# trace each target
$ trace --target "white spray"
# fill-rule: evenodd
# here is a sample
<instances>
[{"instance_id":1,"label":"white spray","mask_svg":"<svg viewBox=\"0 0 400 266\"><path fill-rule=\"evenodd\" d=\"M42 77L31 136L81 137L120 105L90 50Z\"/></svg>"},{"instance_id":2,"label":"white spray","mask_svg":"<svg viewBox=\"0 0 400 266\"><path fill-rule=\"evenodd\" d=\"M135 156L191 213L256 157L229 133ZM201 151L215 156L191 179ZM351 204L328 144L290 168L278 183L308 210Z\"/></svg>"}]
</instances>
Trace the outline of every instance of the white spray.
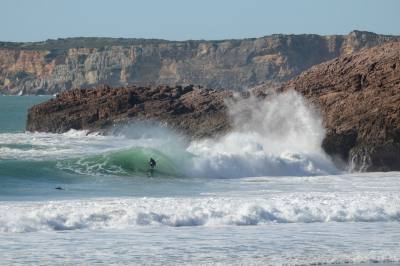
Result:
<instances>
[{"instance_id":1,"label":"white spray","mask_svg":"<svg viewBox=\"0 0 400 266\"><path fill-rule=\"evenodd\" d=\"M232 100L227 102L229 114L233 122L233 131L218 140L210 139L192 142L187 151L197 155L195 159L191 174L201 174L216 177L236 177L270 175L302 175L325 174L335 172L335 168L320 147L325 133L322 120L315 110L305 102L303 98L295 92L277 94L265 100L254 97Z\"/></svg>"},{"instance_id":2,"label":"white spray","mask_svg":"<svg viewBox=\"0 0 400 266\"><path fill-rule=\"evenodd\" d=\"M63 134L35 133L0 134L0 159L35 160L53 160L60 161L59 165L64 165L65 159L82 158L87 162L86 156L103 154L106 161L88 160L93 164L101 164L109 161L109 156L121 150L132 149L119 161L120 154L113 161L119 162L125 165L135 158L135 148L142 147L149 150L149 156L158 156L153 152L158 150L160 164L162 160L174 163L177 175L196 177L225 178L257 176L279 176L286 175L295 176L331 174L337 171L329 159L320 148L324 135L324 130L322 120L316 111L305 102L301 95L294 92L289 92L282 94L277 94L264 100L254 97L233 99L226 102L230 118L233 124L233 130L223 137L216 139L207 139L190 142L162 126L151 123L136 123L117 129L112 136L88 135L81 131L73 131ZM132 164L142 164L146 166L146 153L140 161L132 162ZM98 169L92 165L88 169L89 174L99 174L89 169ZM74 164L79 164L82 160L73 160Z\"/></svg>"}]
</instances>

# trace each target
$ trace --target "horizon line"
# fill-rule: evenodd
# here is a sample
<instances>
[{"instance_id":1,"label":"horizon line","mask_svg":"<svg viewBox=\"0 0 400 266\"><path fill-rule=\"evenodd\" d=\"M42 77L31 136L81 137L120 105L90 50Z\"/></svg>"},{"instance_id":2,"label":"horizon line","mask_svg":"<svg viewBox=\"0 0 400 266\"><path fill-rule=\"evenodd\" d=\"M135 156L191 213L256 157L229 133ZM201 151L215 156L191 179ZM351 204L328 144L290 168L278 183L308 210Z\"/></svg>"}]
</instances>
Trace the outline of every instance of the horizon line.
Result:
<instances>
[{"instance_id":1,"label":"horizon line","mask_svg":"<svg viewBox=\"0 0 400 266\"><path fill-rule=\"evenodd\" d=\"M244 40L249 40L282 35L287 36L315 35L320 36L342 36L349 35L355 32L365 33L377 35L390 36L400 36L399 34L393 34L379 33L372 31L355 29L347 33L341 34L329 34L307 33L274 33L260 36L256 37L228 38L214 39L186 39L180 40L166 39L150 37L128 37L96 36L73 36L65 37L49 38L44 40L30 41L8 41L0 40L0 43L31 44L35 44L44 43L52 41L68 40L75 39L85 39L83 38L92 39L111 39L115 40L119 39L126 40L148 40L170 42L180 42L201 41L205 41L209 42L216 41Z\"/></svg>"}]
</instances>

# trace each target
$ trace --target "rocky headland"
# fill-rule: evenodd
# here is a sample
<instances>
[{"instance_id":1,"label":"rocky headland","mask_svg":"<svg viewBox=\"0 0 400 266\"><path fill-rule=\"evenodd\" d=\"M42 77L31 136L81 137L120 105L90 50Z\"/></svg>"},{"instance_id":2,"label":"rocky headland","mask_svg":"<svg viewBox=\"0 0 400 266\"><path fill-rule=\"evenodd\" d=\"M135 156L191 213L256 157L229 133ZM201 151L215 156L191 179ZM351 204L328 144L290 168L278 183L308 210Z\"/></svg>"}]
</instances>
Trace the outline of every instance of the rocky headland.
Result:
<instances>
[{"instance_id":1,"label":"rocky headland","mask_svg":"<svg viewBox=\"0 0 400 266\"><path fill-rule=\"evenodd\" d=\"M104 85L89 89L76 89L62 92L55 98L41 104L34 106L28 111L27 130L60 133L73 129L105 132L115 125L128 123L132 121L150 121L166 123L171 129L175 129L181 133L194 138L200 138L224 133L231 127L225 111L224 99L233 95L231 91L213 90L191 85L170 87L165 85L153 87L140 87L132 86L113 88Z\"/></svg>"},{"instance_id":2,"label":"rocky headland","mask_svg":"<svg viewBox=\"0 0 400 266\"><path fill-rule=\"evenodd\" d=\"M346 161L351 161L356 168L364 170L400 170L400 42L392 42L386 44L341 57L313 67L303 73L280 88L281 91L294 89L299 92L315 105L319 107L323 116L327 133L323 146L324 150L329 154Z\"/></svg>"},{"instance_id":3,"label":"rocky headland","mask_svg":"<svg viewBox=\"0 0 400 266\"><path fill-rule=\"evenodd\" d=\"M333 157L335 161L353 165L355 169L374 171L381 170L400 170L400 42L391 42L351 54L347 54L325 63L315 66L273 91L281 92L291 90L299 92L321 111L327 132L323 145L324 150ZM28 116L27 129L31 131L64 132L70 129L104 130L115 124L136 120L151 120L166 123L171 127L189 136L198 138L222 134L230 130L230 123L223 100L233 95L233 91L207 89L190 85L191 86L167 86L143 87L131 86L116 88L101 86L91 89L78 89L62 92L56 98L30 108ZM253 88L253 93L268 100L265 95L273 89L267 84ZM249 91L242 96L249 96Z\"/></svg>"},{"instance_id":4,"label":"rocky headland","mask_svg":"<svg viewBox=\"0 0 400 266\"><path fill-rule=\"evenodd\" d=\"M277 86L289 80L312 66L343 55L349 55L362 49L375 46L393 40L400 40L399 36L380 35L369 32L354 31L347 35L337 35L323 36L311 34L295 35L276 34L259 38L235 40L207 41L172 41L144 39L80 38L72 38L33 43L14 43L0 42L0 94L52 94L75 88L88 88L103 84L116 87L132 85L143 86L195 84L212 89L226 88L240 90L266 83L270 86Z\"/></svg>"}]
</instances>

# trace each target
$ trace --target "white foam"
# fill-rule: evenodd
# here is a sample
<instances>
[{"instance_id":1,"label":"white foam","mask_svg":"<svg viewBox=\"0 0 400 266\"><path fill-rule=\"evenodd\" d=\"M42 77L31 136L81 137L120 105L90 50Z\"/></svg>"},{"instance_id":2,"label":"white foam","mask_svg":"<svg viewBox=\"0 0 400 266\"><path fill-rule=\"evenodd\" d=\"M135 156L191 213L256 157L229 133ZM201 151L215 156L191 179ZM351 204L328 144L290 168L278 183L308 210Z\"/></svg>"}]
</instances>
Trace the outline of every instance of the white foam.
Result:
<instances>
[{"instance_id":1,"label":"white foam","mask_svg":"<svg viewBox=\"0 0 400 266\"><path fill-rule=\"evenodd\" d=\"M4 133L0 134L0 144L4 146L0 148L0 159L39 160L60 159L98 152L99 148L107 148L108 137L95 134L87 134L87 131L71 130L62 134L31 132L19 133ZM26 147L21 149L12 145L25 145ZM30 148L25 148L30 146Z\"/></svg>"},{"instance_id":2,"label":"white foam","mask_svg":"<svg viewBox=\"0 0 400 266\"><path fill-rule=\"evenodd\" d=\"M233 122L233 131L218 139L209 139L192 142L187 150L198 156L193 159L193 166L188 170L193 175L201 175L223 177L236 177L274 175L316 175L338 173L328 156L322 150L321 145L325 132L320 116L304 100L300 95L294 92L276 95L266 100L261 100L254 97L227 102L229 113Z\"/></svg>"},{"instance_id":3,"label":"white foam","mask_svg":"<svg viewBox=\"0 0 400 266\"><path fill-rule=\"evenodd\" d=\"M0 145L4 146L0 148L0 159L37 160L60 160L68 158L77 158L86 155L100 154L127 148L132 147L157 147L159 143L165 141L161 139L147 138L128 139L122 136L106 136L98 134L88 134L88 132L83 130L71 130L62 134L47 133L41 132L9 133L4 133L0 134ZM24 145L26 146L22 149L13 145Z\"/></svg>"},{"instance_id":4,"label":"white foam","mask_svg":"<svg viewBox=\"0 0 400 266\"><path fill-rule=\"evenodd\" d=\"M233 197L211 198L129 198L107 199L73 200L41 202L1 202L0 207L0 232L23 232L55 230L99 229L114 228L122 229L134 226L225 226L266 225L270 223L301 223L352 222L377 222L400 221L400 194L392 192L324 193L314 193L279 193L268 198L258 197L237 198Z\"/></svg>"}]
</instances>

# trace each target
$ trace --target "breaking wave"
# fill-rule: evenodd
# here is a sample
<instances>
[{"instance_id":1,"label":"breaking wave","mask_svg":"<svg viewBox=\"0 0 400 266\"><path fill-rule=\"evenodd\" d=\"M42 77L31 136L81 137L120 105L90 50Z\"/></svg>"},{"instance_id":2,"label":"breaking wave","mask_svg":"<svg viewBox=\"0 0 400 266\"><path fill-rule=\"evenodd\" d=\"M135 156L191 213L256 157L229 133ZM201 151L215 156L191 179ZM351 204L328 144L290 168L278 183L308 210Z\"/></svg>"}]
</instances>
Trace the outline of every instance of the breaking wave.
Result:
<instances>
[{"instance_id":1,"label":"breaking wave","mask_svg":"<svg viewBox=\"0 0 400 266\"><path fill-rule=\"evenodd\" d=\"M206 139L189 142L182 137L169 131L166 127L145 123L130 125L118 130L112 136L89 135L84 131L72 130L63 134L35 133L12 133L0 134L0 158L3 167L7 168L7 164L13 160L29 162L27 166L33 161L46 161L52 165L56 162L57 169L86 174L103 174L126 175L146 172L148 168L147 163L149 157L153 157L159 162L156 171L161 175L226 178L256 176L281 176L324 175L338 172L321 148L321 143L325 133L321 119L313 109L296 92L274 95L267 101L251 97L246 99L238 98L226 103L233 122L233 130L226 135L217 139Z\"/></svg>"},{"instance_id":2,"label":"breaking wave","mask_svg":"<svg viewBox=\"0 0 400 266\"><path fill-rule=\"evenodd\" d=\"M91 230L113 228L121 229L138 226L169 226L173 227L186 226L234 226L267 225L271 223L315 223L338 222L379 222L400 221L400 195L394 192L378 193L314 193L296 193L275 195L268 198L236 198L232 197L214 198L132 198L75 200L36 202L17 202L1 203L0 208L0 232L21 232L86 229Z\"/></svg>"},{"instance_id":3,"label":"breaking wave","mask_svg":"<svg viewBox=\"0 0 400 266\"><path fill-rule=\"evenodd\" d=\"M138 147L90 156L85 156L81 158L61 161L57 163L57 168L83 174L92 174L96 175L100 174L107 175L120 175L143 174L147 174L149 171L148 162L149 158L154 158L157 162L157 169L153 170L153 175L166 176L177 176L181 175L174 163L171 159L159 151L154 149Z\"/></svg>"}]
</instances>

